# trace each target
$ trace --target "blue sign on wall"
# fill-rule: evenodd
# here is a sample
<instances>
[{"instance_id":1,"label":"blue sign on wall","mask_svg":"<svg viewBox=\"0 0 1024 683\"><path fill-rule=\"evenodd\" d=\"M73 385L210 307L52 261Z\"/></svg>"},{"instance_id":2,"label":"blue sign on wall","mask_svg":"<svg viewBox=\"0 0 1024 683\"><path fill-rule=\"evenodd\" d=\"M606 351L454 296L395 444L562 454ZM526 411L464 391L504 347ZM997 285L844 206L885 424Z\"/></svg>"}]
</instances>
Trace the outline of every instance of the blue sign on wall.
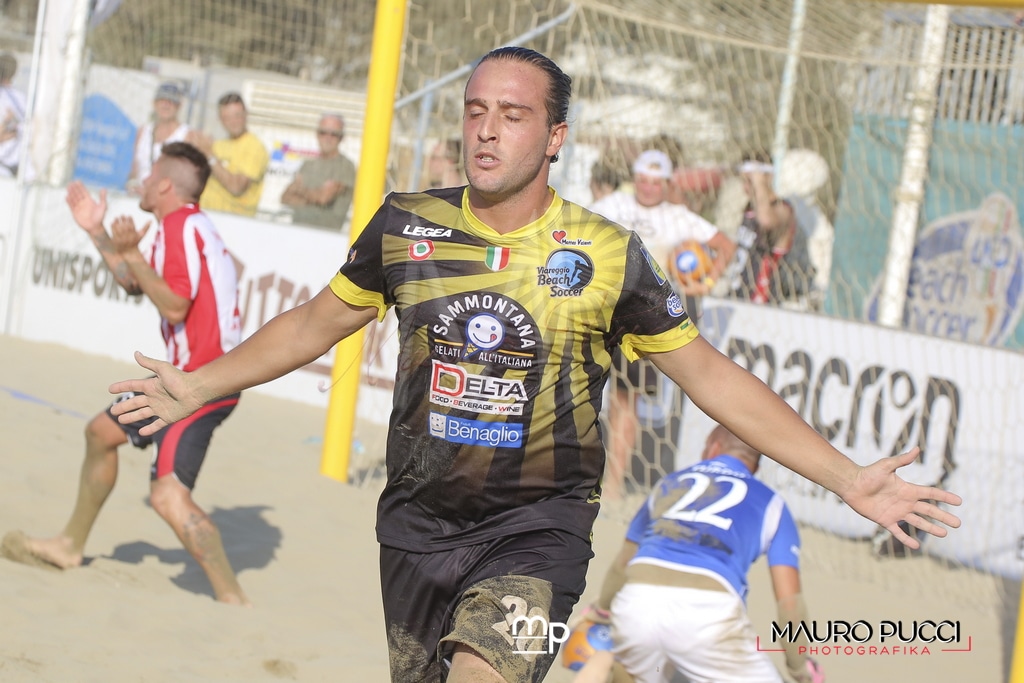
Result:
<instances>
[{"instance_id":1,"label":"blue sign on wall","mask_svg":"<svg viewBox=\"0 0 1024 683\"><path fill-rule=\"evenodd\" d=\"M1020 188L1024 182L1020 160L1024 154L1024 125L991 126L959 121L937 121L934 128L920 229L917 236L903 320L906 329L956 340L1017 349L1024 348L1024 235L1020 223ZM906 121L877 116L857 115L849 139L835 225L836 232L832 278L825 310L848 319L875 320L907 129ZM842 291L838 283L853 283Z\"/></svg>"},{"instance_id":2,"label":"blue sign on wall","mask_svg":"<svg viewBox=\"0 0 1024 683\"><path fill-rule=\"evenodd\" d=\"M83 102L83 114L73 178L89 185L112 188L124 188L131 171L136 127L118 106L104 95L91 95Z\"/></svg>"}]
</instances>

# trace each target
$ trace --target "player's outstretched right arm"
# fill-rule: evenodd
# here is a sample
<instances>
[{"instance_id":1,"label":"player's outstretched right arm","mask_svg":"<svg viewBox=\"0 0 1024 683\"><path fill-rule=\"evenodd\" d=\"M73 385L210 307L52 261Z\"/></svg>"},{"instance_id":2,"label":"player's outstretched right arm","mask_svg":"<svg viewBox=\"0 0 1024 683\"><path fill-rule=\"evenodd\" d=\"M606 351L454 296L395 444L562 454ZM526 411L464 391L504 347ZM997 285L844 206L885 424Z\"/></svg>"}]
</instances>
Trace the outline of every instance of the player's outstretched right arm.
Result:
<instances>
[{"instance_id":1,"label":"player's outstretched right arm","mask_svg":"<svg viewBox=\"0 0 1024 683\"><path fill-rule=\"evenodd\" d=\"M138 396L115 404L112 411L123 424L155 416L157 420L139 431L144 435L152 434L167 425L191 414L210 401L278 378L319 358L339 341L361 328L376 317L377 308L353 306L339 299L330 288L325 288L313 299L274 318L236 348L193 372L185 373L167 363L136 354L136 359L142 367L155 373L156 377L116 382L109 387L111 393L138 392Z\"/></svg>"}]
</instances>

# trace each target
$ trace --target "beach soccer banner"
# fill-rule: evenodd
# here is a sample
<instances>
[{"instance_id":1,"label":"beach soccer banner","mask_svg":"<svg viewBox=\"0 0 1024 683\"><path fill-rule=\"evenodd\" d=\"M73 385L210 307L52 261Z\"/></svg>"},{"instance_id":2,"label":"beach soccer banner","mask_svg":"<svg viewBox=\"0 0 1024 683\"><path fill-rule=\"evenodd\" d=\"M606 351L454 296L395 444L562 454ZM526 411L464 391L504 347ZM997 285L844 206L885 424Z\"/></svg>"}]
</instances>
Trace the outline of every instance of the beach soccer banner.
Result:
<instances>
[{"instance_id":1,"label":"beach soccer banner","mask_svg":"<svg viewBox=\"0 0 1024 683\"><path fill-rule=\"evenodd\" d=\"M921 208L921 222L912 259L903 324L906 329L944 338L1015 349L1024 349L1024 245L1020 222L1023 179L1019 161L1024 153L1024 125L990 126L964 121L936 120L928 160L928 176ZM877 298L886 259L908 122L876 115L857 114L851 128L836 211L833 271L826 301L826 311L844 318L877 321Z\"/></svg>"}]
</instances>

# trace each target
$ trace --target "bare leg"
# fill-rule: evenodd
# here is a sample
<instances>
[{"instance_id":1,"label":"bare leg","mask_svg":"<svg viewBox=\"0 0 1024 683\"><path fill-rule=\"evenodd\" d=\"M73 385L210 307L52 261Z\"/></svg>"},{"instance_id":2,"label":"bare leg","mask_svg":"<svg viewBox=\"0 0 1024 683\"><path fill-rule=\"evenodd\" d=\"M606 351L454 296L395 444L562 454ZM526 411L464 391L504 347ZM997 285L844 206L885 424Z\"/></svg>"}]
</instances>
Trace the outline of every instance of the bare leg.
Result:
<instances>
[{"instance_id":1,"label":"bare leg","mask_svg":"<svg viewBox=\"0 0 1024 683\"><path fill-rule=\"evenodd\" d=\"M219 531L216 526L203 510L196 505L189 490L171 475L167 475L151 483L151 502L154 509L169 524L184 546L205 572L210 582L217 600L231 604L247 605L251 604L243 592L225 553Z\"/></svg>"},{"instance_id":2,"label":"bare leg","mask_svg":"<svg viewBox=\"0 0 1024 683\"><path fill-rule=\"evenodd\" d=\"M633 677L618 661L613 664L611 675L612 675L612 683L634 683L635 679Z\"/></svg>"},{"instance_id":3,"label":"bare leg","mask_svg":"<svg viewBox=\"0 0 1024 683\"><path fill-rule=\"evenodd\" d=\"M637 430L637 419L635 413L633 393L627 390L613 389L610 396L609 417L610 446L605 476L602 481L602 498L609 501L621 500L624 495L624 481L635 445Z\"/></svg>"},{"instance_id":4,"label":"bare leg","mask_svg":"<svg viewBox=\"0 0 1024 683\"><path fill-rule=\"evenodd\" d=\"M15 531L5 539L5 556L31 564L36 559L63 569L81 566L85 543L101 509L116 483L118 468L118 447L127 442L127 438L119 426L105 412L97 415L88 424L85 431L86 451L80 474L78 494L72 513L62 533L54 537L44 539L28 538ZM14 557L9 551L15 538L24 557Z\"/></svg>"},{"instance_id":5,"label":"bare leg","mask_svg":"<svg viewBox=\"0 0 1024 683\"><path fill-rule=\"evenodd\" d=\"M472 649L467 646L460 644L455 647L452 658L452 665L447 678L448 683L506 683L505 679L485 660Z\"/></svg>"}]
</instances>

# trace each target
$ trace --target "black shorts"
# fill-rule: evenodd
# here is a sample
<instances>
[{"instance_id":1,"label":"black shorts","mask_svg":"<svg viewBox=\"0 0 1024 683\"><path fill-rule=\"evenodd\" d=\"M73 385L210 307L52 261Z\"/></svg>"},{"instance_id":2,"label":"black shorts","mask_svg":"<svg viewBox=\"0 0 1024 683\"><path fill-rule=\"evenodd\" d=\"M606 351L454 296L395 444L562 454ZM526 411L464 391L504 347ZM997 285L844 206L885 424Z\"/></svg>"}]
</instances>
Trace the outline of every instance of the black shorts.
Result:
<instances>
[{"instance_id":1,"label":"black shorts","mask_svg":"<svg viewBox=\"0 0 1024 683\"><path fill-rule=\"evenodd\" d=\"M446 551L418 554L382 545L380 557L382 589L390 659L391 681L444 682L454 646L463 643L484 658L508 681L541 683L554 660L559 644L569 635L564 626L585 586L586 570L593 553L589 542L563 530L546 529Z\"/></svg>"},{"instance_id":2,"label":"black shorts","mask_svg":"<svg viewBox=\"0 0 1024 683\"><path fill-rule=\"evenodd\" d=\"M154 443L154 452L151 467L151 481L172 473L189 490L193 489L208 448L213 432L233 411L241 395L237 393L206 404L191 416L167 426L150 436L138 434L141 428L152 423L157 418L150 418L122 425L108 407L106 412L122 429L136 448L144 448ZM115 404L136 395L130 392L120 395Z\"/></svg>"}]
</instances>

